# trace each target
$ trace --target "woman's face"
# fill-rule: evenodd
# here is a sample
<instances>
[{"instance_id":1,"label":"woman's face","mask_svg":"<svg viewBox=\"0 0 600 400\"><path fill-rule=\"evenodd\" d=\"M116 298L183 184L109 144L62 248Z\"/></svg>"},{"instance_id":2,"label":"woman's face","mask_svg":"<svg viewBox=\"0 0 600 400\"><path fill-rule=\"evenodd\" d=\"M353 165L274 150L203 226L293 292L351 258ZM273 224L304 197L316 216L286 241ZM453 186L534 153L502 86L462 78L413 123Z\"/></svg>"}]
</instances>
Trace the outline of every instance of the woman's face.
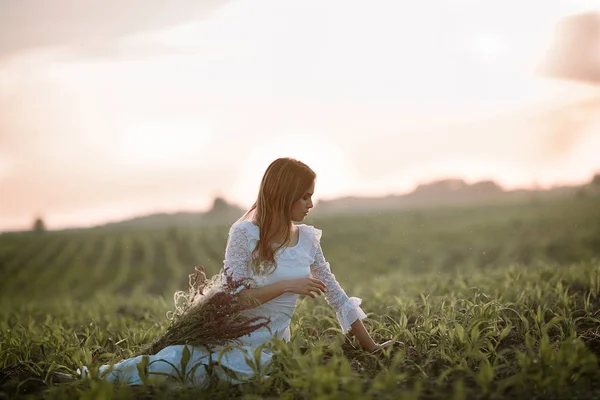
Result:
<instances>
[{"instance_id":1,"label":"woman's face","mask_svg":"<svg viewBox=\"0 0 600 400\"><path fill-rule=\"evenodd\" d=\"M314 192L315 183L314 180L312 184L309 188L303 195L303 196L292 205L291 213L291 217L292 221L299 222L303 221L309 211L313 206L312 200L312 196Z\"/></svg>"}]
</instances>

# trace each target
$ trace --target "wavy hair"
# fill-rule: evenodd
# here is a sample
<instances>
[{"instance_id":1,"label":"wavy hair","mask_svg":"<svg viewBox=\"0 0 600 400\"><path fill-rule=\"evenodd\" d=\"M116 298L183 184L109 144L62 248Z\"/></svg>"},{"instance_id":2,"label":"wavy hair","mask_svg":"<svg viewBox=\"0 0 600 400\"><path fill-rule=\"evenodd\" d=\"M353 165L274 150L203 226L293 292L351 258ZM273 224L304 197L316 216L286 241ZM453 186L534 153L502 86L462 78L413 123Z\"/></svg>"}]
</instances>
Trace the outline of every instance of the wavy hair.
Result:
<instances>
[{"instance_id":1,"label":"wavy hair","mask_svg":"<svg viewBox=\"0 0 600 400\"><path fill-rule=\"evenodd\" d=\"M306 164L293 158L286 157L276 159L267 168L262 178L257 199L248 211L239 220L251 220L259 226L260 236L256 246L252 253L252 267L257 274L272 273L276 267L274 256L276 252L288 242L290 238L289 226L291 222L291 210L294 203L302 197L316 179L316 173ZM275 241L282 238L284 240L274 248ZM262 263L266 264L267 268L263 269Z\"/></svg>"}]
</instances>

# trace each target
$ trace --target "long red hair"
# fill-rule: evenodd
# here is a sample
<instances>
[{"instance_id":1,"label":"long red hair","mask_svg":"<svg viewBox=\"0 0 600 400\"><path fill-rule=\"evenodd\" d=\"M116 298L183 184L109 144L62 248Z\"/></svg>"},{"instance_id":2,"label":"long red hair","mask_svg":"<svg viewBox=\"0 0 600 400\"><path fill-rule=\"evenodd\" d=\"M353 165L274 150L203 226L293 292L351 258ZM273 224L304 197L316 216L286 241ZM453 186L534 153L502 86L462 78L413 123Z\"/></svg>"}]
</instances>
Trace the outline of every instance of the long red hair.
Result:
<instances>
[{"instance_id":1,"label":"long red hair","mask_svg":"<svg viewBox=\"0 0 600 400\"><path fill-rule=\"evenodd\" d=\"M307 164L295 159L286 157L277 159L270 164L263 175L256 201L240 220L251 220L259 226L260 238L252 254L252 265L256 273L273 272L276 268L274 256L276 252L286 244L290 239L291 210L294 203L302 197L316 179L316 174ZM276 248L272 248L278 239L283 239ZM262 262L266 263L267 268L263 269L259 267Z\"/></svg>"}]
</instances>

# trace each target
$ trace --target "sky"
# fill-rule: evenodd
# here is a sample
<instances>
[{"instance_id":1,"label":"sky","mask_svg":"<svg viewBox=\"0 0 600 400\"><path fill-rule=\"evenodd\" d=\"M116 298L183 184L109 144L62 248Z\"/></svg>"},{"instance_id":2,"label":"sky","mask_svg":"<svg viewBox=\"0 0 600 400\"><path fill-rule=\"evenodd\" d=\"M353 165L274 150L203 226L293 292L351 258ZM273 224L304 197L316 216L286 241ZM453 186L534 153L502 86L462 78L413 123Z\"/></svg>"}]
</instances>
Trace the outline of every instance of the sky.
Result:
<instances>
[{"instance_id":1,"label":"sky","mask_svg":"<svg viewBox=\"0 0 600 400\"><path fill-rule=\"evenodd\" d=\"M576 43L591 43L592 49L576 47L568 58L552 53L566 39L558 24L570 15L598 10L597 1L553 0L458 0L392 1L190 0L95 0L39 2L32 0L1 0L0 5L0 230L28 229L39 215L50 229L89 226L155 212L205 211L217 195L246 208L253 204L264 169L277 157L294 157L310 165L317 174L315 200L347 196L375 196L405 193L424 181L460 176L468 182L491 178L508 189L583 183L600 169L600 77L592 71L600 71L600 22ZM548 72L553 60L577 60L575 73Z\"/></svg>"}]
</instances>

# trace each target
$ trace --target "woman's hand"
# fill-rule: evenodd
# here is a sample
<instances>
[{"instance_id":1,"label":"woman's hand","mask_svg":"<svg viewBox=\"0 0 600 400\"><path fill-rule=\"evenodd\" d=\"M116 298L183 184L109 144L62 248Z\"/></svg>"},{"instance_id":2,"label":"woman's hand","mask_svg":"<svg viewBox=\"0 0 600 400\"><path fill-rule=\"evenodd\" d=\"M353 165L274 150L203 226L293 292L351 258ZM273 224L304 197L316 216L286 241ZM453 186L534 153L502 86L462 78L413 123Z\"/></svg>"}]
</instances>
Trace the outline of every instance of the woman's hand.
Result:
<instances>
[{"instance_id":1,"label":"woman's hand","mask_svg":"<svg viewBox=\"0 0 600 400\"><path fill-rule=\"evenodd\" d=\"M285 287L285 291L301 295L307 295L313 298L325 292L326 288L324 282L318 279L310 277L304 278L290 279L285 281L286 285Z\"/></svg>"}]
</instances>

